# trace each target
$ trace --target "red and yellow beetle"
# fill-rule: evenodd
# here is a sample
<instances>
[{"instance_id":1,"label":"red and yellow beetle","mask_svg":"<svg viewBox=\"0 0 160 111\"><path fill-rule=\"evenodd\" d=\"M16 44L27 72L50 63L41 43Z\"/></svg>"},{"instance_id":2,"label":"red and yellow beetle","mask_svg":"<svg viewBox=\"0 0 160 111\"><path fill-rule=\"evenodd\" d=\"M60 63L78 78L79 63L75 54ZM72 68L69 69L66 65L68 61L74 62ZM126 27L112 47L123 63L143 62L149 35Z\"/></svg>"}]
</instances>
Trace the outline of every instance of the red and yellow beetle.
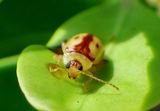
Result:
<instances>
[{"instance_id":1,"label":"red and yellow beetle","mask_svg":"<svg viewBox=\"0 0 160 111\"><path fill-rule=\"evenodd\" d=\"M111 85L112 86L118 90L119 88L116 86L108 82L98 78L92 74L93 73L88 70L91 69L93 65L99 64L103 59L104 49L103 45L99 39L95 36L88 33L81 33L74 36L70 39L69 40L62 43L62 48L63 54L57 56L58 61L63 61L63 65L64 65L68 73L68 77L74 79L75 79L81 75L82 74L91 78L102 83ZM49 68L51 72L53 72L57 71L58 67L52 66Z\"/></svg>"}]
</instances>

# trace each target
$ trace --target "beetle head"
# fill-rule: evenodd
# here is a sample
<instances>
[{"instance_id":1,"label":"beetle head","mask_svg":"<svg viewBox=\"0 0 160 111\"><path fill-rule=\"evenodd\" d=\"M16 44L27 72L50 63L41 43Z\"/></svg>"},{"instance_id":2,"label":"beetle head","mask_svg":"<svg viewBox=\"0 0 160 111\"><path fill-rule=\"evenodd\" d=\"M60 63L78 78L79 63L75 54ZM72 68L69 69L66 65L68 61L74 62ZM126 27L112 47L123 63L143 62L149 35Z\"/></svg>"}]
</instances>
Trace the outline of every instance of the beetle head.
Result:
<instances>
[{"instance_id":1,"label":"beetle head","mask_svg":"<svg viewBox=\"0 0 160 111\"><path fill-rule=\"evenodd\" d=\"M75 79L80 75L80 71L84 70L83 69L82 65L79 61L75 60L73 60L71 61L66 64L66 68L68 69L68 77L71 78Z\"/></svg>"}]
</instances>

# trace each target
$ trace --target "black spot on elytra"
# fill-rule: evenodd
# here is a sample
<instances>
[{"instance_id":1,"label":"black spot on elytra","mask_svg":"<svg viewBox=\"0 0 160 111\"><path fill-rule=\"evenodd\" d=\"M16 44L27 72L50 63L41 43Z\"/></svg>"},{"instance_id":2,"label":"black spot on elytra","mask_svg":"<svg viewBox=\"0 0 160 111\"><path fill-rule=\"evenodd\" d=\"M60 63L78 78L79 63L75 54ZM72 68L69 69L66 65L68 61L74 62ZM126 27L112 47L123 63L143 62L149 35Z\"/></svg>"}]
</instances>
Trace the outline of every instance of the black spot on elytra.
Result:
<instances>
[{"instance_id":1,"label":"black spot on elytra","mask_svg":"<svg viewBox=\"0 0 160 111\"><path fill-rule=\"evenodd\" d=\"M99 44L97 42L96 44L96 48L99 48Z\"/></svg>"}]
</instances>

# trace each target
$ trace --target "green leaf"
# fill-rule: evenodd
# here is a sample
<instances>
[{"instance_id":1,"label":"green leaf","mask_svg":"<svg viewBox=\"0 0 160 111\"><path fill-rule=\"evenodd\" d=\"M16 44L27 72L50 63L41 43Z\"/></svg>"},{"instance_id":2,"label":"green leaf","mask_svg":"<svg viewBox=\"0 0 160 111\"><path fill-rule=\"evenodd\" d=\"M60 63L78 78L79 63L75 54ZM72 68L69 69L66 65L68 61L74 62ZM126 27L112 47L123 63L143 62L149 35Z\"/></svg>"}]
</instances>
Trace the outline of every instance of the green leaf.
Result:
<instances>
[{"instance_id":1,"label":"green leaf","mask_svg":"<svg viewBox=\"0 0 160 111\"><path fill-rule=\"evenodd\" d=\"M50 51L46 48L47 47L36 45L32 45L34 46L30 46L23 51L18 61L17 73L19 82L22 89L25 95L31 104L35 107L40 110L50 110L50 111L54 109L59 110L64 110L70 108L74 109L77 108L76 104L77 104L81 105L75 101L82 101L84 97L81 92L81 88L78 87L68 83L65 82L67 81L60 80L56 78L49 72L48 68L48 64L53 63L54 63L53 55L55 55ZM69 105L69 101L73 101L74 100L75 102L75 106ZM68 105L66 103L67 101Z\"/></svg>"},{"instance_id":2,"label":"green leaf","mask_svg":"<svg viewBox=\"0 0 160 111\"><path fill-rule=\"evenodd\" d=\"M160 86L158 82L160 81L159 72L160 60L159 55L160 57L159 48L160 50L160 46L159 44L160 40L159 38L160 34L158 29L160 28L160 20L158 16L150 10L143 6L139 1L123 0L122 1L116 2L112 4L107 4L99 6L100 7L93 8L78 15L74 17L70 20L64 24L55 32L53 36L50 40L47 45L49 47L54 47L58 44L60 43L67 38L68 38L78 33L84 32L88 32L96 35L101 38L101 39L106 46L110 40L110 39L114 38L116 42L117 45L124 42L128 42L127 41L140 33L144 34L147 41L147 44L151 49L153 57L147 65L146 73L142 73L144 74L148 77L149 83L145 85L149 87L148 91L144 92L145 96L145 100L143 103L142 107L146 109L153 108L151 107L155 106L160 103L160 95L159 97L160 91ZM132 55L136 58L138 58L137 54L138 52ZM121 61L121 58L118 53L117 55ZM139 77L137 77L137 80L139 80ZM114 65L114 61L113 59L113 63ZM133 45L136 46L137 44ZM136 62L135 65L136 67Z\"/></svg>"},{"instance_id":3,"label":"green leaf","mask_svg":"<svg viewBox=\"0 0 160 111\"><path fill-rule=\"evenodd\" d=\"M47 64L56 62L53 57L54 53L53 53L45 47L36 45L34 46L30 46L23 51L18 61L17 70L18 79L23 92L30 103L39 110L54 110L59 111L63 110L67 111L89 111L87 110L96 111L115 111L119 110L128 111L144 111L149 109L160 103L160 85L158 84L160 80L159 72L160 72L159 65L160 67L159 38L160 34L158 29L160 28L160 20L157 15L156 15L138 2L138 1L125 0L123 1L117 1L104 4L86 11L74 17L59 28L48 43L47 46L51 48L59 45L64 40L78 33L87 32L97 35L103 41L105 48L105 57L110 62L110 67L105 66L103 69L98 72L99 74L103 73L104 74L103 78L118 86L120 90L118 91L107 85L98 85L98 88L92 87L97 89L84 94L83 89L76 81L73 81L67 78L63 79L56 79L48 70ZM107 69L112 71L111 77L107 76L108 73L104 73ZM112 42L111 39L115 39ZM99 83L94 83L95 85Z\"/></svg>"}]
</instances>

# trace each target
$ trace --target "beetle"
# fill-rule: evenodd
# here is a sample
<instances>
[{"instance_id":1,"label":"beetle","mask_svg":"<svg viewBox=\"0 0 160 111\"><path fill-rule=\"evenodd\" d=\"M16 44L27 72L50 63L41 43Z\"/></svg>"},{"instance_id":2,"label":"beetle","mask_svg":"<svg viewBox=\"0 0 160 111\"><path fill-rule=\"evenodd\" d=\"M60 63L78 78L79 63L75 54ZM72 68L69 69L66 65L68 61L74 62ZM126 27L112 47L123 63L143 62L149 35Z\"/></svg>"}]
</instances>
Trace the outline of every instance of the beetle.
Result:
<instances>
[{"instance_id":1,"label":"beetle","mask_svg":"<svg viewBox=\"0 0 160 111\"><path fill-rule=\"evenodd\" d=\"M119 88L116 86L93 75L92 72L89 71L93 66L98 64L102 61L103 61L104 52L104 48L103 45L99 39L95 36L91 34L87 33L81 33L72 37L68 40L62 43L62 46L61 44L63 54L55 56L58 62L57 64L60 62L63 62L63 67L55 64L51 64L49 67L50 72L55 72L59 70L60 68L61 67L62 69L65 68L67 70L69 78L74 79L78 78L81 74L93 79L99 82L110 85L118 90Z\"/></svg>"}]
</instances>

